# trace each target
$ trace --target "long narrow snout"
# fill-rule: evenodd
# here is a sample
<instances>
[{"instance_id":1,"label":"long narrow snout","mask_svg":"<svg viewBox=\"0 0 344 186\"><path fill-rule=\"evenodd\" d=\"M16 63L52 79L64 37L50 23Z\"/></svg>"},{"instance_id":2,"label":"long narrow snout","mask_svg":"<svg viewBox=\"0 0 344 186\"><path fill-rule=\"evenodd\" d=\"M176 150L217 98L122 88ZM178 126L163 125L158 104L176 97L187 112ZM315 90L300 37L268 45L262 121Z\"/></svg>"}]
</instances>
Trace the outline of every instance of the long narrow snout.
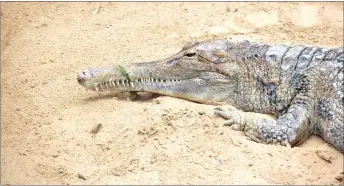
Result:
<instances>
[{"instance_id":1,"label":"long narrow snout","mask_svg":"<svg viewBox=\"0 0 344 186\"><path fill-rule=\"evenodd\" d=\"M213 72L213 64L199 62L196 58L190 57L183 57L181 58L172 58L172 60L163 60L148 62L135 63L113 66L102 68L93 68L80 72L77 76L78 83L87 89L90 89L99 92L111 90L124 91L133 91L148 92L182 98L199 102L209 102L209 100L218 101L223 101L227 98L229 93L225 91L231 84L226 76Z\"/></svg>"}]
</instances>

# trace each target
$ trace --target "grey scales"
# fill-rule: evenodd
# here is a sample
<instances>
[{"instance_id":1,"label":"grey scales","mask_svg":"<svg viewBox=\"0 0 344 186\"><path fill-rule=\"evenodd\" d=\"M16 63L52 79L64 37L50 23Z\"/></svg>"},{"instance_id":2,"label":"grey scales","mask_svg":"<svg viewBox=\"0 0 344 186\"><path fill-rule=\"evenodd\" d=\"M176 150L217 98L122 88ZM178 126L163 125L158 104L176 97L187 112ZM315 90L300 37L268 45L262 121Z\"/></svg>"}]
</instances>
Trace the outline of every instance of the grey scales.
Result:
<instances>
[{"instance_id":1,"label":"grey scales","mask_svg":"<svg viewBox=\"0 0 344 186\"><path fill-rule=\"evenodd\" d=\"M226 119L225 125L230 126L234 129L244 131L245 135L258 143L275 144L293 147L302 143L312 134L319 135L327 142L343 153L344 149L344 88L343 81L344 59L344 47L327 48L299 45L295 46L277 45L270 45L246 41L238 42L233 42L223 39L215 39L203 41L192 41L187 43L182 50L167 58L146 62L129 63L122 66L110 66L102 68L90 68L79 73L77 77L78 83L84 87L99 92L109 90L128 91L132 93L139 92L148 92L180 98L200 103L217 105L214 110L214 114ZM229 108L223 105L230 105L236 108Z\"/></svg>"}]
</instances>

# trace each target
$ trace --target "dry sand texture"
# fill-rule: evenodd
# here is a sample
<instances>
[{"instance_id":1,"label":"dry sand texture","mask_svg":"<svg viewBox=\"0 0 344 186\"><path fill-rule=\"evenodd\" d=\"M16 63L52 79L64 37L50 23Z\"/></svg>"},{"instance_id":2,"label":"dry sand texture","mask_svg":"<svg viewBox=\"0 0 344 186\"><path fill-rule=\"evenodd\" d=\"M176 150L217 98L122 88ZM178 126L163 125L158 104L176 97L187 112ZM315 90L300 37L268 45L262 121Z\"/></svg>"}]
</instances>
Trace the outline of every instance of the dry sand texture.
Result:
<instances>
[{"instance_id":1,"label":"dry sand texture","mask_svg":"<svg viewBox=\"0 0 344 186\"><path fill-rule=\"evenodd\" d=\"M90 67L102 67L112 64L130 63L136 61L147 61L169 56L179 51L184 44L192 39L227 38L233 40L248 40L267 43L304 44L323 46L341 46L343 39L343 3L282 3L270 2L266 3L196 2L171 2L167 3L151 2L138 3L102 2L85 3L77 2L27 3L11 2L1 4L1 154L1 184L185 184L342 184L343 155L318 137L313 136L302 145L291 149L277 146L259 144L246 139L243 132L238 132L222 126L223 119L213 116L213 106L199 104L179 99L164 96L154 97L147 96L133 103L127 99L128 94L120 93L103 93L99 96L96 92L87 91L76 83L76 73ZM96 135L91 130L99 124L103 125Z\"/></svg>"}]
</instances>

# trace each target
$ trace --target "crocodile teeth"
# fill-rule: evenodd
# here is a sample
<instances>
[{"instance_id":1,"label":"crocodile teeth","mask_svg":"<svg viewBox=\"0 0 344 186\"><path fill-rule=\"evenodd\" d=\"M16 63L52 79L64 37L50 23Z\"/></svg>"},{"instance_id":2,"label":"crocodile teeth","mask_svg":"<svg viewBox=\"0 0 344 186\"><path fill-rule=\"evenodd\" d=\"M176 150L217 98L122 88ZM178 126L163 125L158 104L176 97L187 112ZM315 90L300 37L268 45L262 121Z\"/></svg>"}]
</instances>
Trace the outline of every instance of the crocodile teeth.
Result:
<instances>
[{"instance_id":1,"label":"crocodile teeth","mask_svg":"<svg viewBox=\"0 0 344 186\"><path fill-rule=\"evenodd\" d=\"M105 83L105 87L108 88L109 88L108 83Z\"/></svg>"},{"instance_id":2,"label":"crocodile teeth","mask_svg":"<svg viewBox=\"0 0 344 186\"><path fill-rule=\"evenodd\" d=\"M115 81L110 82L112 83L113 87L116 87L115 82Z\"/></svg>"},{"instance_id":3,"label":"crocodile teeth","mask_svg":"<svg viewBox=\"0 0 344 186\"><path fill-rule=\"evenodd\" d=\"M98 86L96 87L95 88L96 92L99 92Z\"/></svg>"},{"instance_id":4,"label":"crocodile teeth","mask_svg":"<svg viewBox=\"0 0 344 186\"><path fill-rule=\"evenodd\" d=\"M119 82L118 81L114 81L114 82L117 88L119 86Z\"/></svg>"},{"instance_id":5,"label":"crocodile teeth","mask_svg":"<svg viewBox=\"0 0 344 186\"><path fill-rule=\"evenodd\" d=\"M132 88L135 88L134 85L135 84L131 81L130 80L130 84Z\"/></svg>"},{"instance_id":6,"label":"crocodile teeth","mask_svg":"<svg viewBox=\"0 0 344 186\"><path fill-rule=\"evenodd\" d=\"M120 81L123 87L124 85L125 87L125 85L124 81Z\"/></svg>"}]
</instances>

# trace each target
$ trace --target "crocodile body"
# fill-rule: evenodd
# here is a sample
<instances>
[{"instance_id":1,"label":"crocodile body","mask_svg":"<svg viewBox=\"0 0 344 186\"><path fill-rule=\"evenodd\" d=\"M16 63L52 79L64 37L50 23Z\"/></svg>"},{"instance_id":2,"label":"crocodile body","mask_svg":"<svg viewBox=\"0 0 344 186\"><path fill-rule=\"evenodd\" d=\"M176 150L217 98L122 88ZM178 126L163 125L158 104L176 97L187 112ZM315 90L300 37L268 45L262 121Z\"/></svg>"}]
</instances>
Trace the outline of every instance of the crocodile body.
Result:
<instances>
[{"instance_id":1,"label":"crocodile body","mask_svg":"<svg viewBox=\"0 0 344 186\"><path fill-rule=\"evenodd\" d=\"M286 146L294 146L303 142L312 134L317 134L340 151L344 153L344 89L343 80L344 58L344 47L327 48L304 46L269 45L258 43L251 43L247 41L239 42L232 42L225 40L210 40L201 42L193 41L186 44L181 51L167 58L149 62L143 62L100 68L93 68L80 72L77 77L79 84L89 89L98 91L113 90L136 92L144 91L181 98L201 103L218 104L229 104L238 109L215 107L215 114L226 119L225 125L230 125L234 129L244 131L246 135L255 141L270 144L278 144Z\"/></svg>"}]
</instances>

